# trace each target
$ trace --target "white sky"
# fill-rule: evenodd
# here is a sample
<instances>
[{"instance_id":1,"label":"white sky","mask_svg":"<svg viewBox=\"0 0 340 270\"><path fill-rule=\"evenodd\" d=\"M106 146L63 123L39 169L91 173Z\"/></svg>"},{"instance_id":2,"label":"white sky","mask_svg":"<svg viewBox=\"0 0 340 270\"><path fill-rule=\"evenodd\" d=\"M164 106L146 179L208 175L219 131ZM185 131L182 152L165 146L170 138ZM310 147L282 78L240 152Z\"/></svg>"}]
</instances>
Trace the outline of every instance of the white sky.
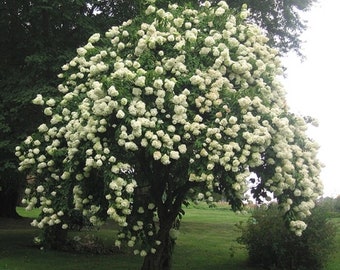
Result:
<instances>
[{"instance_id":1,"label":"white sky","mask_svg":"<svg viewBox=\"0 0 340 270\"><path fill-rule=\"evenodd\" d=\"M319 152L319 159L325 166L320 174L324 185L324 196L335 196L340 195L340 176L338 168L340 168L340 139L338 133L340 121L340 84L338 80L340 77L340 48L339 44L340 26L340 15L339 17L340 4L340 0L320 0L306 15L309 27L304 34L303 38L306 42L303 46L303 52L306 57L305 61L301 63L301 60L296 56L292 54L282 61L287 68L287 77L283 82L286 90L288 103L292 111L305 115L309 115L317 119L319 123L319 127L310 129L310 136L319 143L320 147Z\"/></svg>"}]
</instances>

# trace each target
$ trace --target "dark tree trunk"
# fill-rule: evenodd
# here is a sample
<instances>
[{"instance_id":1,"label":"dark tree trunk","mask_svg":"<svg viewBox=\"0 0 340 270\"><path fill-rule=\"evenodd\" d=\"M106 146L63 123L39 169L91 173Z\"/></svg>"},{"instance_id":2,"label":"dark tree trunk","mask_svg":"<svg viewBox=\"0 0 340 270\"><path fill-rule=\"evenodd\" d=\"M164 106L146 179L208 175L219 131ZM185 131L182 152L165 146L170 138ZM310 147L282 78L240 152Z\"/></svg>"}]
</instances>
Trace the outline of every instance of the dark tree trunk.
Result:
<instances>
[{"instance_id":1,"label":"dark tree trunk","mask_svg":"<svg viewBox=\"0 0 340 270\"><path fill-rule=\"evenodd\" d=\"M170 237L169 233L170 229L168 230L160 231L159 234L159 239L161 243L157 248L157 250L155 254L148 254L145 258L141 270L170 270L171 268L172 256L174 248L175 241Z\"/></svg>"},{"instance_id":2,"label":"dark tree trunk","mask_svg":"<svg viewBox=\"0 0 340 270\"><path fill-rule=\"evenodd\" d=\"M19 196L19 192L13 188L7 187L0 191L0 217L13 218L17 218L21 217L17 214L16 209L17 204Z\"/></svg>"},{"instance_id":3,"label":"dark tree trunk","mask_svg":"<svg viewBox=\"0 0 340 270\"><path fill-rule=\"evenodd\" d=\"M175 239L171 238L170 233L170 229L179 229L179 223L178 216L187 190L190 185L183 187L176 197L173 203L172 202L174 197L168 195L168 199L163 203L159 200L157 205L158 209L159 225L159 230L157 234L157 239L162 243L156 247L156 254L148 254L145 258L141 270L170 270L172 265L172 257L175 243Z\"/></svg>"},{"instance_id":4,"label":"dark tree trunk","mask_svg":"<svg viewBox=\"0 0 340 270\"><path fill-rule=\"evenodd\" d=\"M184 181L181 179L186 179L188 173L186 166L164 166L158 162L153 163L151 167L147 164L144 163L145 158L141 156L138 163L141 164L140 171L143 173L138 175L145 178L153 179L151 185L147 194L152 194L157 210L159 221L159 228L156 239L161 242L159 246L155 247L156 251L154 254L148 253L144 259L144 260L141 270L170 270L172 266L172 257L175 243L175 239L171 238L170 234L171 228L178 229L179 224L178 217L181 211L181 208L189 189L194 187L197 184L188 181ZM148 168L149 166L151 170L144 170L144 168Z\"/></svg>"}]
</instances>

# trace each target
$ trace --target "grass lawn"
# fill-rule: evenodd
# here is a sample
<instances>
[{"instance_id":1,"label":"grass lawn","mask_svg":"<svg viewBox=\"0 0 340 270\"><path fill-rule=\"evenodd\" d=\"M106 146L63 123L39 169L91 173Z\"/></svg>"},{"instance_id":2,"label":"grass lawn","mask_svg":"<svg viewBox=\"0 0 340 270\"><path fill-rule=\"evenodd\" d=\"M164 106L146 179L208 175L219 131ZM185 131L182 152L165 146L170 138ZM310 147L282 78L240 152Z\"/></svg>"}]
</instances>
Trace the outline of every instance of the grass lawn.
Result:
<instances>
[{"instance_id":1,"label":"grass lawn","mask_svg":"<svg viewBox=\"0 0 340 270\"><path fill-rule=\"evenodd\" d=\"M339 270L340 268L340 217L336 217L338 218L333 218L332 220L335 224L337 228L336 240L335 247L335 252L330 260L326 269L329 270Z\"/></svg>"},{"instance_id":2,"label":"grass lawn","mask_svg":"<svg viewBox=\"0 0 340 270\"><path fill-rule=\"evenodd\" d=\"M246 221L249 215L237 215L224 206L220 206L214 209L209 209L205 207L192 207L185 209L186 213L181 224L180 232L175 249L173 265L173 270L202 270L206 269L223 270L227 269L236 270L256 270L246 266L247 256L246 250L236 243L238 233L235 229L235 224L242 220ZM0 219L0 270L24 270L28 269L43 270L54 270L65 269L69 270L88 269L98 269L103 270L110 269L137 270L141 266L142 258L124 253L106 254L82 254L40 250L32 245L32 239L39 231L29 226L30 219L38 214L38 212L26 212L19 207L18 213L27 218L19 220ZM336 251L326 270L338 270L340 263L340 236L338 233ZM106 227L97 232L89 232L101 238L106 244L113 243L114 233ZM335 218L334 220L340 232L340 218ZM232 248L234 256L230 256Z\"/></svg>"}]
</instances>

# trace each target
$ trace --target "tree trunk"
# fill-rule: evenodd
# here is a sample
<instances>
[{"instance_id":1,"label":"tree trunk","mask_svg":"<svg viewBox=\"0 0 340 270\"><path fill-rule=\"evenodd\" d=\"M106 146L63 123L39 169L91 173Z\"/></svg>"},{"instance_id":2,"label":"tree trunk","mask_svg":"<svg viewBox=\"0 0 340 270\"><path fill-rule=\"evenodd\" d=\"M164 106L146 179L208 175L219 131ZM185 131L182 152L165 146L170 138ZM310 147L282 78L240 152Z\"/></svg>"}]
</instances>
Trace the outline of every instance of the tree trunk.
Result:
<instances>
[{"instance_id":1,"label":"tree trunk","mask_svg":"<svg viewBox=\"0 0 340 270\"><path fill-rule=\"evenodd\" d=\"M170 270L172 266L172 257L175 243L175 239L170 236L171 229L178 229L179 225L178 216L181 210L182 205L188 190L196 184L190 182L186 182L181 186L180 184L176 185L176 183L181 183L180 178L184 171L185 178L187 174L186 170L172 171L168 166L161 166L158 168L157 166L153 169L154 175L150 177L155 180L151 187L150 192L154 197L159 220L159 230L156 238L160 241L160 245L156 247L156 251L154 254L150 253L146 255L141 270Z\"/></svg>"},{"instance_id":2,"label":"tree trunk","mask_svg":"<svg viewBox=\"0 0 340 270\"><path fill-rule=\"evenodd\" d=\"M171 230L165 230L162 232L160 232L159 236L161 243L157 248L157 250L155 254L148 254L145 258L141 270L170 270L171 268L172 256L174 248L175 241L170 237L169 232Z\"/></svg>"},{"instance_id":3,"label":"tree trunk","mask_svg":"<svg viewBox=\"0 0 340 270\"><path fill-rule=\"evenodd\" d=\"M8 187L1 190L0 191L0 217L13 218L17 218L21 217L17 214L16 209L17 203L19 196L19 195L18 191L10 187Z\"/></svg>"}]
</instances>

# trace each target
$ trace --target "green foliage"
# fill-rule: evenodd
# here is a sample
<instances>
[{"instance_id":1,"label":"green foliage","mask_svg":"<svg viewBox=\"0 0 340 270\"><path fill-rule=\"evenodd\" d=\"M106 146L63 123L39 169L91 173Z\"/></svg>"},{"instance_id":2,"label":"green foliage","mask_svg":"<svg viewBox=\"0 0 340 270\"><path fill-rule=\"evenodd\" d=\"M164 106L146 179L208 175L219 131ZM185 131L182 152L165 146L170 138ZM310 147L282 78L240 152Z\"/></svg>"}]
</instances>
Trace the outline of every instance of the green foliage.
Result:
<instances>
[{"instance_id":1,"label":"green foliage","mask_svg":"<svg viewBox=\"0 0 340 270\"><path fill-rule=\"evenodd\" d=\"M340 195L338 195L335 200L335 206L334 206L336 211L339 212L340 212Z\"/></svg>"},{"instance_id":2,"label":"green foliage","mask_svg":"<svg viewBox=\"0 0 340 270\"><path fill-rule=\"evenodd\" d=\"M312 210L312 215L307 218L308 227L301 236L297 236L288 229L283 218L282 213L276 205L272 203L267 210L260 208L254 211L247 223L241 223L238 227L241 231L241 236L238 240L238 242L245 245L248 251L250 265L263 267L267 269L314 270L323 269L334 249L335 227L329 220L324 208L319 206Z\"/></svg>"}]
</instances>

